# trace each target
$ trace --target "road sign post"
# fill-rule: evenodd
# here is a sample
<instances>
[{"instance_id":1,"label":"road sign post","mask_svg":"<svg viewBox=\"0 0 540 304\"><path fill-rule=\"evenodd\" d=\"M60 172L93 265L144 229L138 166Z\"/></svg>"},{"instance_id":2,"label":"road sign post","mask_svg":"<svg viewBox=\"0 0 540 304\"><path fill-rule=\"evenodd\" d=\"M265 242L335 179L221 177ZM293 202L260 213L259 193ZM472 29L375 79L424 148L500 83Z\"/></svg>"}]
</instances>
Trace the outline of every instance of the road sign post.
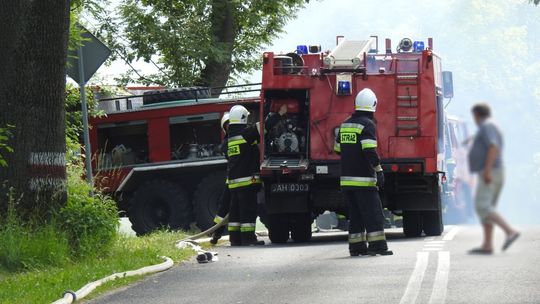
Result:
<instances>
[{"instance_id":1,"label":"road sign post","mask_svg":"<svg viewBox=\"0 0 540 304\"><path fill-rule=\"evenodd\" d=\"M85 151L85 156L86 178L87 182L91 185L93 185L92 169L91 164L91 147L89 135L88 122L88 111L86 98L85 85L84 77L79 77L79 84L81 105L83 125L83 135ZM83 46L80 46L77 51L78 59L78 71L79 75L84 75L84 61Z\"/></svg>"},{"instance_id":2,"label":"road sign post","mask_svg":"<svg viewBox=\"0 0 540 304\"><path fill-rule=\"evenodd\" d=\"M82 27L82 42L77 51L70 51L68 57L68 63L67 74L79 84L83 126L83 134L85 153L85 158L86 176L87 182L91 185L93 184L92 171L91 163L92 163L91 147L88 126L88 111L86 97L85 86L87 82L94 74L97 70L107 59L111 53L110 49L94 36Z\"/></svg>"}]
</instances>

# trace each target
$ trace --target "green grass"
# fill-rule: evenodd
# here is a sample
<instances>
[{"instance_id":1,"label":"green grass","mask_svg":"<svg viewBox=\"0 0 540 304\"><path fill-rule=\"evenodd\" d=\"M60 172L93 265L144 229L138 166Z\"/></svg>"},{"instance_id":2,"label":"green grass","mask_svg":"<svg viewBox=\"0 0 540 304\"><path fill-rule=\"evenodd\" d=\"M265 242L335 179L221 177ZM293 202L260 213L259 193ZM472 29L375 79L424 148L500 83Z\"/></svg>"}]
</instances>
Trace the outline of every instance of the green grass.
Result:
<instances>
[{"instance_id":1,"label":"green grass","mask_svg":"<svg viewBox=\"0 0 540 304\"><path fill-rule=\"evenodd\" d=\"M174 247L175 241L185 237L183 233L167 232L157 232L147 236L138 238L130 237L119 237L114 243L109 253L105 256L91 257L75 261L66 261L61 265L46 267L37 267L31 270L16 273L0 268L0 303L49 303L61 297L65 290L77 290L89 282L96 280L116 272L131 270L159 263L163 261L159 256L168 256L176 262L184 261L194 254L192 250L180 250ZM102 292L132 282L137 279L126 279L106 284L96 292Z\"/></svg>"}]
</instances>

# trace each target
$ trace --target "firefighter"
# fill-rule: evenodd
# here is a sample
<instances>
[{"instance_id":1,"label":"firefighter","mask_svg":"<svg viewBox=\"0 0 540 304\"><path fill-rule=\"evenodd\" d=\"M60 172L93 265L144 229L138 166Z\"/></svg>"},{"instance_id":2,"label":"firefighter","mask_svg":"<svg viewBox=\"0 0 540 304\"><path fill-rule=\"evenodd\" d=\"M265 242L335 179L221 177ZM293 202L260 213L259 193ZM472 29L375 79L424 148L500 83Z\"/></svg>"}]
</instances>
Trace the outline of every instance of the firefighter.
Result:
<instances>
[{"instance_id":1,"label":"firefighter","mask_svg":"<svg viewBox=\"0 0 540 304\"><path fill-rule=\"evenodd\" d=\"M374 113L376 109L377 99L373 91L366 88L358 93L355 100L355 112L340 127L334 148L336 152L341 154L341 173L340 182L341 188L345 195L349 205L349 250L351 256L368 255L390 255L393 253L388 250L384 229L384 219L381 201L377 190L384 184L384 177L377 152L376 127L374 121Z\"/></svg>"},{"instance_id":2,"label":"firefighter","mask_svg":"<svg viewBox=\"0 0 540 304\"><path fill-rule=\"evenodd\" d=\"M225 180L223 189L219 200L218 211L214 219L214 224L220 224L223 220L225 216L229 213L230 207L230 192L227 184L227 180ZM224 141L221 145L221 150L227 158L227 139L229 120L229 113L225 113L221 120L221 128L225 135L224 137ZM222 226L215 231L212 236L210 243L215 245L222 236L226 226Z\"/></svg>"},{"instance_id":3,"label":"firefighter","mask_svg":"<svg viewBox=\"0 0 540 304\"><path fill-rule=\"evenodd\" d=\"M258 242L255 231L257 212L257 195L261 182L259 174L259 152L258 145L259 135L258 126L247 126L249 111L244 107L240 105L236 105L231 108L229 116L229 127L227 141L228 173L228 186L231 196L231 204L230 208L228 228L231 245L234 246L264 245L264 241Z\"/></svg>"}]
</instances>

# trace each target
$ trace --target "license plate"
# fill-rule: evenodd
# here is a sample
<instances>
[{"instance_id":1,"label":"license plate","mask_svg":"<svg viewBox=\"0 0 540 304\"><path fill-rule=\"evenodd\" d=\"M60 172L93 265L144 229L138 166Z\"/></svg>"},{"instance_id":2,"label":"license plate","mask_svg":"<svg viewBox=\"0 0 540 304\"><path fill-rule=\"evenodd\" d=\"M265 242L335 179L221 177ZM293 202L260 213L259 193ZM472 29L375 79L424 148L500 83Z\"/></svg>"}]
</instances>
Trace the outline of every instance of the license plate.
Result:
<instances>
[{"instance_id":1,"label":"license plate","mask_svg":"<svg viewBox=\"0 0 540 304\"><path fill-rule=\"evenodd\" d=\"M304 192L308 192L309 190L309 184L303 183L279 183L275 184L271 184L271 193L287 193Z\"/></svg>"}]
</instances>

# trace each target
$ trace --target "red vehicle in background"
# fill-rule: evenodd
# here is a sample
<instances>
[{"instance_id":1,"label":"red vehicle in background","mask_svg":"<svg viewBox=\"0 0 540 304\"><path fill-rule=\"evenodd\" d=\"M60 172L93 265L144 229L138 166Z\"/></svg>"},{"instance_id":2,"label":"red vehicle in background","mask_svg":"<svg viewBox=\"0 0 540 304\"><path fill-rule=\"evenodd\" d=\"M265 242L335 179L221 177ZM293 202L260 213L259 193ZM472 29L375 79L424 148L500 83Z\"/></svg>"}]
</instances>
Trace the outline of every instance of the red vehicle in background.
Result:
<instances>
[{"instance_id":1,"label":"red vehicle in background","mask_svg":"<svg viewBox=\"0 0 540 304\"><path fill-rule=\"evenodd\" d=\"M175 229L188 229L194 221L199 228L204 230L212 226L218 203L224 185L227 163L219 146L223 139L220 122L222 115L234 105L241 104L253 113L250 117L256 120L259 112L259 97L225 99L211 98L211 90L207 88L157 89L140 95L102 99L99 108L108 114L103 117L90 119L90 135L93 159L93 166L96 183L115 198L121 211L126 212L136 233L140 235L164 227ZM227 87L226 91L237 94L260 91L249 86Z\"/></svg>"},{"instance_id":2,"label":"red vehicle in background","mask_svg":"<svg viewBox=\"0 0 540 304\"><path fill-rule=\"evenodd\" d=\"M354 97L363 88L371 88L378 97L376 117L378 134L378 150L385 171L386 183L381 192L384 207L403 217L403 229L406 236L439 235L443 232L442 209L443 185L446 179L445 146L444 81L451 90L451 77L443 77L441 58L434 53L432 39L426 42L403 39L394 53L388 38L385 51L379 53L377 37L373 37L367 40L357 41L341 39L334 50L323 54L318 46L299 46L296 52L286 54L264 53L260 114L261 120L286 105L288 110L279 124L261 135L262 163L261 168L270 241L279 243L286 242L290 235L294 241L308 241L311 237L311 225L314 218L326 210L347 215L347 207L339 188L339 155L332 150L339 125L354 111Z\"/></svg>"}]
</instances>

